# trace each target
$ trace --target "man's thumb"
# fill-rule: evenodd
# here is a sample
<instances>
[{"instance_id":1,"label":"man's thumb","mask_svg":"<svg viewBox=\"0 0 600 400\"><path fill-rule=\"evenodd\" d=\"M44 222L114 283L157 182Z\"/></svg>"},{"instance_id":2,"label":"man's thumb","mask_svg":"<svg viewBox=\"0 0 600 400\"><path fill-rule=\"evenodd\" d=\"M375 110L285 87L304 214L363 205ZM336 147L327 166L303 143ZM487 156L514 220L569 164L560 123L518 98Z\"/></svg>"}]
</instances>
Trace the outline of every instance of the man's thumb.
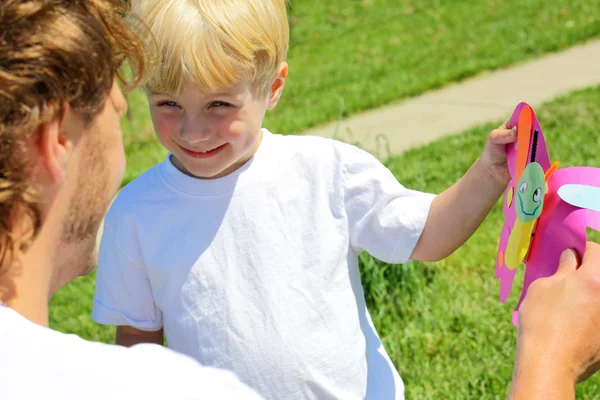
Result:
<instances>
[{"instance_id":1,"label":"man's thumb","mask_svg":"<svg viewBox=\"0 0 600 400\"><path fill-rule=\"evenodd\" d=\"M576 253L573 249L568 249L563 251L560 257L559 265L557 271L555 275L566 275L573 272L578 268L579 264L578 258Z\"/></svg>"}]
</instances>

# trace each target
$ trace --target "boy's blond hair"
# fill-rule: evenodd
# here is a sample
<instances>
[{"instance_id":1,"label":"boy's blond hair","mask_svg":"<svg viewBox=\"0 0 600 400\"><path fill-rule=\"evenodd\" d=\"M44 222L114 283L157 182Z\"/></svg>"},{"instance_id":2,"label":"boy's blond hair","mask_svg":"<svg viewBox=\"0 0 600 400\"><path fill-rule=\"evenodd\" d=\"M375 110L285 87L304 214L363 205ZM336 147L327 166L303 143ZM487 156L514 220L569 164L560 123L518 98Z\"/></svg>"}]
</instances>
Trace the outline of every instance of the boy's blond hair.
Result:
<instances>
[{"instance_id":1,"label":"boy's blond hair","mask_svg":"<svg viewBox=\"0 0 600 400\"><path fill-rule=\"evenodd\" d=\"M279 66L285 60L288 48L289 32L285 0L133 0L133 13L150 28L157 41L160 61L159 66L146 85L149 90L156 93L179 94L185 82L192 82L201 93L213 93L229 88L244 78L250 78L253 86L266 93L276 75Z\"/></svg>"}]
</instances>

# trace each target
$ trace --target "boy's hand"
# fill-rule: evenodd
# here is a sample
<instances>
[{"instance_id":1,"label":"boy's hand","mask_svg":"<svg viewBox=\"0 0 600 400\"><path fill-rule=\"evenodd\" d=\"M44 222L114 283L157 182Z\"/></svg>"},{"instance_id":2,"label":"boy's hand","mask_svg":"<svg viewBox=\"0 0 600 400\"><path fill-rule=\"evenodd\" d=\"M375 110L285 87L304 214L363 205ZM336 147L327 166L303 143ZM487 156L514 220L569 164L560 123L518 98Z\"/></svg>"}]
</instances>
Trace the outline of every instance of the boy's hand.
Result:
<instances>
[{"instance_id":1,"label":"boy's hand","mask_svg":"<svg viewBox=\"0 0 600 400\"><path fill-rule=\"evenodd\" d=\"M516 131L516 127L512 127L509 118L498 128L491 132L484 147L483 153L481 157L482 165L493 179L505 187L510 180L510 175L507 164L506 157L506 145L515 142L517 138Z\"/></svg>"},{"instance_id":2,"label":"boy's hand","mask_svg":"<svg viewBox=\"0 0 600 400\"><path fill-rule=\"evenodd\" d=\"M516 141L516 128L512 131L509 119L498 128L492 131L485 145L482 155L458 182L437 196L432 202L424 229L411 256L412 259L423 261L438 261L448 256L466 241L477 229L505 190L510 178L506 157L506 145Z\"/></svg>"}]
</instances>

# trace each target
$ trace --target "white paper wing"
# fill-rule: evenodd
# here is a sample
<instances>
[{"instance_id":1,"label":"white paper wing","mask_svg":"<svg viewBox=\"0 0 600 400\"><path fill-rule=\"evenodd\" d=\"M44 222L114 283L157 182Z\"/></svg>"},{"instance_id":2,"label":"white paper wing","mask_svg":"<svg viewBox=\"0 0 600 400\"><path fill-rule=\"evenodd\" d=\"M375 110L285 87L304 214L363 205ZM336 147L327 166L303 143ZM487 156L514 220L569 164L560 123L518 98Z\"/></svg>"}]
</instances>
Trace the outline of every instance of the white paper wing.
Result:
<instances>
[{"instance_id":1,"label":"white paper wing","mask_svg":"<svg viewBox=\"0 0 600 400\"><path fill-rule=\"evenodd\" d=\"M559 188L557 192L561 199L567 203L580 208L589 209L595 211L600 212L600 187L578 184L566 184Z\"/></svg>"}]
</instances>

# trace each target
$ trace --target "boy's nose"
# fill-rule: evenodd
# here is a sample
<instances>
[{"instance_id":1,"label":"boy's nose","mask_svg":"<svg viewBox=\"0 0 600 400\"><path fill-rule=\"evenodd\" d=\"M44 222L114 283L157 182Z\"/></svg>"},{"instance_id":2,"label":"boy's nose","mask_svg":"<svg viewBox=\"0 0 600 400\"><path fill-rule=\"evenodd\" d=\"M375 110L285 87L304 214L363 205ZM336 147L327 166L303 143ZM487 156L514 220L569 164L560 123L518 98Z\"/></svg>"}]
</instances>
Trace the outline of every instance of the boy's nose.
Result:
<instances>
[{"instance_id":1,"label":"boy's nose","mask_svg":"<svg viewBox=\"0 0 600 400\"><path fill-rule=\"evenodd\" d=\"M211 136L212 131L209 125L207 124L200 123L196 121L185 121L182 125L180 129L180 134L181 138L191 145L208 140Z\"/></svg>"}]
</instances>

